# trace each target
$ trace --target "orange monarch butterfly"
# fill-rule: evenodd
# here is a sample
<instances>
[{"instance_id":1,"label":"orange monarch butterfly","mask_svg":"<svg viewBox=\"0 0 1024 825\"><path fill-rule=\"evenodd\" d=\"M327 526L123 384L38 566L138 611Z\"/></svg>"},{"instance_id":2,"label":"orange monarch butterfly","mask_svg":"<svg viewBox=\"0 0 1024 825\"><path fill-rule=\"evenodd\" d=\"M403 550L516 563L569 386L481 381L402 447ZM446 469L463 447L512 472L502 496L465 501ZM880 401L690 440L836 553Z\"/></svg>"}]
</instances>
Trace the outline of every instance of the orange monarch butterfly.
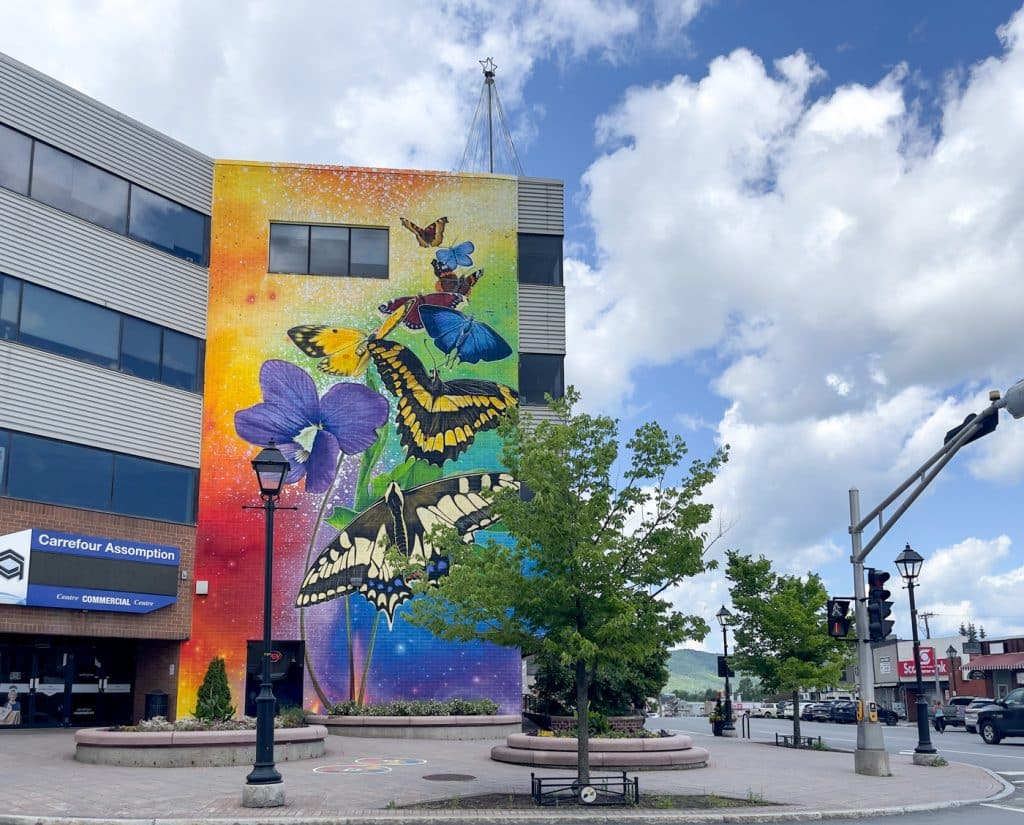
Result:
<instances>
[{"instance_id":1,"label":"orange monarch butterfly","mask_svg":"<svg viewBox=\"0 0 1024 825\"><path fill-rule=\"evenodd\" d=\"M442 217L425 227L420 227L405 217L401 217L400 220L402 225L414 234L420 246L426 248L440 246L443 240L444 230L445 226L448 221L448 217Z\"/></svg>"},{"instance_id":2,"label":"orange monarch butterfly","mask_svg":"<svg viewBox=\"0 0 1024 825\"><path fill-rule=\"evenodd\" d=\"M464 275L459 275L453 270L444 266L440 261L435 259L431 261L437 280L435 287L436 291L455 293L468 296L473 287L484 276L484 270L480 269Z\"/></svg>"},{"instance_id":3,"label":"orange monarch butterfly","mask_svg":"<svg viewBox=\"0 0 1024 825\"><path fill-rule=\"evenodd\" d=\"M291 328L287 333L297 347L310 356L320 358L318 366L321 371L334 375L349 376L359 376L365 371L370 359L368 344L387 335L404 319L412 304L411 300L397 307L374 332L368 334L355 329L332 327L324 325L302 325Z\"/></svg>"}]
</instances>

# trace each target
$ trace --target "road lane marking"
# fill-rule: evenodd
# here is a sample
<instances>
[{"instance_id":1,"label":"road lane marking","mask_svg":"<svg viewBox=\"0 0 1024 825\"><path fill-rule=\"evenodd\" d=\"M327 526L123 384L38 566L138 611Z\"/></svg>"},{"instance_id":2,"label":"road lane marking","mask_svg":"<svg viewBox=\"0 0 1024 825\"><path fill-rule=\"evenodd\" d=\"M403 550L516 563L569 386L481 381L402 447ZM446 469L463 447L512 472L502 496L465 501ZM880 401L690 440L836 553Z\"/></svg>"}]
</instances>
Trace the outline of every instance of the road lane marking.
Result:
<instances>
[{"instance_id":1,"label":"road lane marking","mask_svg":"<svg viewBox=\"0 0 1024 825\"><path fill-rule=\"evenodd\" d=\"M993 752L976 752L952 750L941 748L938 755L945 754L957 754L966 755L985 756L1016 759L1024 759L1024 756L1018 756ZM912 750L901 750L898 755L912 755L916 752Z\"/></svg>"},{"instance_id":2,"label":"road lane marking","mask_svg":"<svg viewBox=\"0 0 1024 825\"><path fill-rule=\"evenodd\" d=\"M1021 814L1024 814L1024 809L1016 808L1008 806L991 803L981 803L980 802L981 806L1011 811Z\"/></svg>"}]
</instances>

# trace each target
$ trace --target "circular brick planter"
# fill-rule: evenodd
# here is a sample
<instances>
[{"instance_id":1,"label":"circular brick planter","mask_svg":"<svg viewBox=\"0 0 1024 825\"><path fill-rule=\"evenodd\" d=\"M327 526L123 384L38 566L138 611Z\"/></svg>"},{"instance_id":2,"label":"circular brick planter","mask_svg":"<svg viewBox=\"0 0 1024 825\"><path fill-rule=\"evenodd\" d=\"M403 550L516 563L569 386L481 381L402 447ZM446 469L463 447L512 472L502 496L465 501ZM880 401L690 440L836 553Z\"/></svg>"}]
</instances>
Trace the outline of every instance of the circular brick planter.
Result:
<instances>
[{"instance_id":1,"label":"circular brick planter","mask_svg":"<svg viewBox=\"0 0 1024 825\"><path fill-rule=\"evenodd\" d=\"M309 721L326 727L330 734L344 736L387 738L465 740L497 739L520 732L523 726L520 715L473 715L469 716L310 716Z\"/></svg>"},{"instance_id":2,"label":"circular brick planter","mask_svg":"<svg viewBox=\"0 0 1024 825\"><path fill-rule=\"evenodd\" d=\"M256 730L224 731L160 731L126 732L100 728L78 730L75 735L76 746L75 760L86 763L136 767L212 767L253 764L255 758ZM326 753L327 729L321 725L308 725L304 727L274 729L274 762L281 762L320 757Z\"/></svg>"},{"instance_id":3,"label":"circular brick planter","mask_svg":"<svg viewBox=\"0 0 1024 825\"><path fill-rule=\"evenodd\" d=\"M613 768L635 770L668 770L706 767L709 755L706 749L693 746L691 737L686 734L654 738L590 738L589 743L590 764L592 768ZM541 767L575 767L577 763L577 739L570 738L532 736L520 733L507 736L506 744L492 748L491 759L498 761Z\"/></svg>"}]
</instances>

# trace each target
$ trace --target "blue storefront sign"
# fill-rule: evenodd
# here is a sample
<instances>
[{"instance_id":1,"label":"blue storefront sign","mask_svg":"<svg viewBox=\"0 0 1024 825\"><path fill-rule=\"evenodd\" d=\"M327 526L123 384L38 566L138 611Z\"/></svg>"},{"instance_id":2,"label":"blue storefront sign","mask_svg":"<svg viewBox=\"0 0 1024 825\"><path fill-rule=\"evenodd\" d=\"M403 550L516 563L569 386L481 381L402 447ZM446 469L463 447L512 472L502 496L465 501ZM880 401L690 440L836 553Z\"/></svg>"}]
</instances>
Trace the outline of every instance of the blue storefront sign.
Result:
<instances>
[{"instance_id":1,"label":"blue storefront sign","mask_svg":"<svg viewBox=\"0 0 1024 825\"><path fill-rule=\"evenodd\" d=\"M0 603L34 606L137 613L147 613L176 603L181 552L178 547L33 528L0 537Z\"/></svg>"}]
</instances>

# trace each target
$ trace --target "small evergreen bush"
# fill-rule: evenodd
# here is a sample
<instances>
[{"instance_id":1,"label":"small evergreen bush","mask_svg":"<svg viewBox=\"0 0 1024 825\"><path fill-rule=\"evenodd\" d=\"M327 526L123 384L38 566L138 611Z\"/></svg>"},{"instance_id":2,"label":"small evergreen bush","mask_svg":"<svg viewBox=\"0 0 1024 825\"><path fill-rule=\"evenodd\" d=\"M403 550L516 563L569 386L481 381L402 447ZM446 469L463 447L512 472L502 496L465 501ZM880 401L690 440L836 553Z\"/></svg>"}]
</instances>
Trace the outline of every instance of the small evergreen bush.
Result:
<instances>
[{"instance_id":1,"label":"small evergreen bush","mask_svg":"<svg viewBox=\"0 0 1024 825\"><path fill-rule=\"evenodd\" d=\"M231 698L224 659L216 656L209 664L202 684L198 690L196 707L194 713L196 719L207 721L225 721L234 717L235 713L235 707L231 705Z\"/></svg>"},{"instance_id":2,"label":"small evergreen bush","mask_svg":"<svg viewBox=\"0 0 1024 825\"><path fill-rule=\"evenodd\" d=\"M329 708L329 714L339 716L437 716L460 715L493 715L498 711L498 705L489 699L461 699L457 698L445 701L435 700L397 700L382 704L373 704L362 706L351 700L335 704Z\"/></svg>"}]
</instances>

